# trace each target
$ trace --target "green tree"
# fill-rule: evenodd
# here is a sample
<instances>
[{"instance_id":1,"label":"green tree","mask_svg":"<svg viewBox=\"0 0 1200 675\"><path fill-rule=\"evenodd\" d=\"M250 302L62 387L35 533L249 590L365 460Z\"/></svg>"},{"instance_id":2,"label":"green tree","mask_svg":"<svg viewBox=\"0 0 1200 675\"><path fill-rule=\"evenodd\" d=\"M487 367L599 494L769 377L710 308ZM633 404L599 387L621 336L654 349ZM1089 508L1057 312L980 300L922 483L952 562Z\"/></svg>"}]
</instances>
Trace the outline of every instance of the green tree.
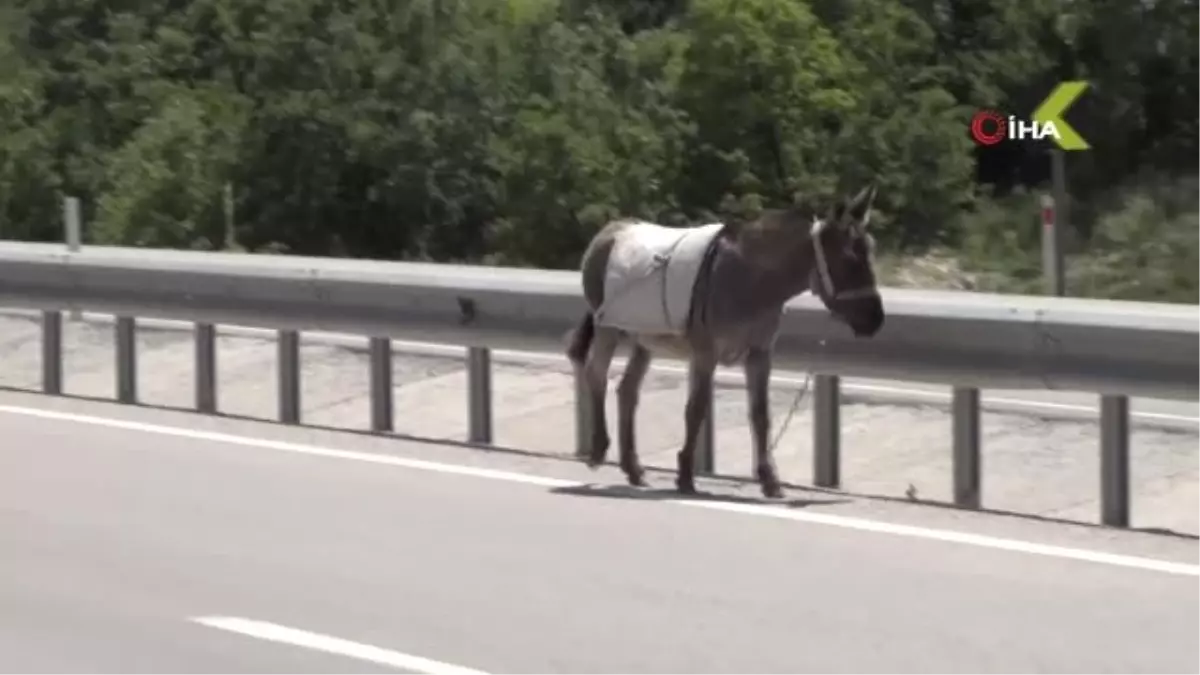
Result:
<instances>
[{"instance_id":1,"label":"green tree","mask_svg":"<svg viewBox=\"0 0 1200 675\"><path fill-rule=\"evenodd\" d=\"M574 265L591 235L607 220L620 215L668 219L675 210L671 195L678 181L686 122L671 106L672 85L664 76L679 50L662 35L627 36L595 11L581 23L567 23L550 14L520 27L512 39L524 49L511 57L508 80L522 84L509 99L512 104L496 134L491 150L502 184L501 206L493 237L502 260L522 260L545 266Z\"/></svg>"},{"instance_id":2,"label":"green tree","mask_svg":"<svg viewBox=\"0 0 1200 675\"><path fill-rule=\"evenodd\" d=\"M819 22L806 3L795 0L695 0L681 24L690 41L678 99L683 110L695 121L697 132L689 146L688 163L695 178L683 187L682 201L693 209L719 213L733 207L752 211L759 203L789 203L795 194L829 190L835 187L837 159L830 143L858 103L847 59L833 34Z\"/></svg>"},{"instance_id":3,"label":"green tree","mask_svg":"<svg viewBox=\"0 0 1200 675\"><path fill-rule=\"evenodd\" d=\"M849 52L846 80L855 92L855 107L847 112L831 146L836 161L834 171L852 189L868 180L877 180L881 189L874 229L887 245L920 246L956 240L959 234L955 228L960 211L973 200L974 157L966 126L972 112L951 94L951 68L938 63L940 46L937 33L917 12L898 0L856 0L844 3L836 31L841 43L854 46Z\"/></svg>"},{"instance_id":4,"label":"green tree","mask_svg":"<svg viewBox=\"0 0 1200 675\"><path fill-rule=\"evenodd\" d=\"M99 200L93 242L129 246L222 248L224 237L223 186L236 160L248 111L248 103L223 89L196 90L183 88L170 97L161 111L142 125L129 141L111 154L106 166L105 183L108 187Z\"/></svg>"}]
</instances>

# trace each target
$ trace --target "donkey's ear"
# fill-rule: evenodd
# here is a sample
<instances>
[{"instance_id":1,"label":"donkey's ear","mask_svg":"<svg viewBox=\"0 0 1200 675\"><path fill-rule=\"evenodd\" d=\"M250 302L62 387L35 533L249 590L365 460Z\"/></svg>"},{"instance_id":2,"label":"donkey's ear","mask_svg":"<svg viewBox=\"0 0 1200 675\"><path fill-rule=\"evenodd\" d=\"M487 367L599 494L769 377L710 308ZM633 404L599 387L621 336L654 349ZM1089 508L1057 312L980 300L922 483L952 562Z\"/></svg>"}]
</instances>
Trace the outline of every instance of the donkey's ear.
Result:
<instances>
[{"instance_id":1,"label":"donkey's ear","mask_svg":"<svg viewBox=\"0 0 1200 675\"><path fill-rule=\"evenodd\" d=\"M831 224L838 224L846 213L850 203L848 200L840 200L835 198L831 199L826 209L826 220Z\"/></svg>"},{"instance_id":2,"label":"donkey's ear","mask_svg":"<svg viewBox=\"0 0 1200 675\"><path fill-rule=\"evenodd\" d=\"M846 203L845 213L854 221L865 223L873 203L877 191L876 184L872 181L850 200Z\"/></svg>"}]
</instances>

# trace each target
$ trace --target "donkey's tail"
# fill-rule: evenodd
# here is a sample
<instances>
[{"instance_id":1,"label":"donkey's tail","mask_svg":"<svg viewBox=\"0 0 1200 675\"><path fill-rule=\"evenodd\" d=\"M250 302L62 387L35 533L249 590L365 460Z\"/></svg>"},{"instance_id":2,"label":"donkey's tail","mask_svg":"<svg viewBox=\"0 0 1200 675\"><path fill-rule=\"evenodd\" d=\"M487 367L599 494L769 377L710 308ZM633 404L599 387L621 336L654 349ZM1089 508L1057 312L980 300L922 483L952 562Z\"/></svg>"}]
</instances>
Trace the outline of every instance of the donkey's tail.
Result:
<instances>
[{"instance_id":1,"label":"donkey's tail","mask_svg":"<svg viewBox=\"0 0 1200 675\"><path fill-rule=\"evenodd\" d=\"M593 313L589 310L583 317L578 325L571 334L569 345L567 349L567 355L573 364L580 368L584 363L595 334L595 326Z\"/></svg>"}]
</instances>

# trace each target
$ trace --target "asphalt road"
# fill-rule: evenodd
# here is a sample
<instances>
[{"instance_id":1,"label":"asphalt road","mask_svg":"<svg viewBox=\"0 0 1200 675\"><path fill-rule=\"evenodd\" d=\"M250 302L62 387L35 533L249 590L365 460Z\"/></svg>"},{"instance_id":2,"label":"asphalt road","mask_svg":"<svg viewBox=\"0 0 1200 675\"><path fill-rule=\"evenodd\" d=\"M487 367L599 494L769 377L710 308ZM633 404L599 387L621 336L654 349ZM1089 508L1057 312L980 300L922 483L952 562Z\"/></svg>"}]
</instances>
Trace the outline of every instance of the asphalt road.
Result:
<instances>
[{"instance_id":1,"label":"asphalt road","mask_svg":"<svg viewBox=\"0 0 1200 675\"><path fill-rule=\"evenodd\" d=\"M1197 672L1200 603L1196 540L959 513L926 507L885 507L793 492L781 511L872 519L881 530L763 515L767 507L692 508L654 489L639 493L603 487L620 476L552 459L514 458L460 448L3 393L0 409L0 669L11 672L454 672L448 664L489 672ZM1184 562L1182 572L998 548L989 544L904 534L898 523ZM204 623L203 616L272 623L257 636ZM125 420L117 424L70 417L74 412ZM285 627L320 634L286 638ZM423 666L417 656L443 663Z\"/></svg>"}]
</instances>

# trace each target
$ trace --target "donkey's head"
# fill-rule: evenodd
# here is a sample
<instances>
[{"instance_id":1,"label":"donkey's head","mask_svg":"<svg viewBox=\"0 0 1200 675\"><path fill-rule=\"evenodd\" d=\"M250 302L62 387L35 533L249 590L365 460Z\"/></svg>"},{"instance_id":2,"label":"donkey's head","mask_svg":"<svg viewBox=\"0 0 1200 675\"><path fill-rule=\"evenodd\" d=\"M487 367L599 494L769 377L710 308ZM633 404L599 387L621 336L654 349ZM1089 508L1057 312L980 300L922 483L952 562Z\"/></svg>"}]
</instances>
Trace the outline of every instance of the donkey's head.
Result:
<instances>
[{"instance_id":1,"label":"donkey's head","mask_svg":"<svg viewBox=\"0 0 1200 675\"><path fill-rule=\"evenodd\" d=\"M824 219L814 218L810 235L814 249L814 262L810 287L834 316L848 325L858 337L871 337L883 326L885 313L877 288L873 265L874 240L867 230L872 204L876 193L875 185L871 184L852 197L834 204Z\"/></svg>"}]
</instances>

